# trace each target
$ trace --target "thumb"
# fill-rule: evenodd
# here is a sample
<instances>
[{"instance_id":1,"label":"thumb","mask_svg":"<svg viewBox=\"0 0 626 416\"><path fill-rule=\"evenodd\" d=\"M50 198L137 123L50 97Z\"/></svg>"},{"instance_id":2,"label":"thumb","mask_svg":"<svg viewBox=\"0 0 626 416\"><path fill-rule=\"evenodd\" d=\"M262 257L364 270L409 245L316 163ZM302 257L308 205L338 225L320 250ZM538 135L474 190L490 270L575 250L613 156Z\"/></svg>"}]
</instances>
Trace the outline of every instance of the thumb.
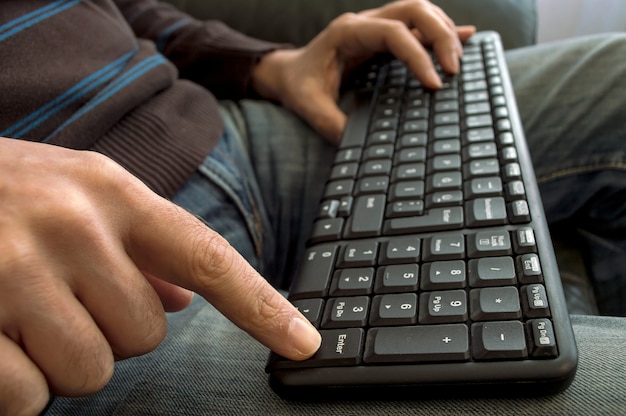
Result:
<instances>
[{"instance_id":1,"label":"thumb","mask_svg":"<svg viewBox=\"0 0 626 416\"><path fill-rule=\"evenodd\" d=\"M278 292L221 236L181 208L163 199L149 195L150 203L144 202L134 214L140 217L130 219L133 229L129 240L129 253L140 269L167 282L192 290L202 296L238 326L275 352L287 358L301 360L309 357L319 348L321 337L315 328Z\"/></svg>"}]
</instances>

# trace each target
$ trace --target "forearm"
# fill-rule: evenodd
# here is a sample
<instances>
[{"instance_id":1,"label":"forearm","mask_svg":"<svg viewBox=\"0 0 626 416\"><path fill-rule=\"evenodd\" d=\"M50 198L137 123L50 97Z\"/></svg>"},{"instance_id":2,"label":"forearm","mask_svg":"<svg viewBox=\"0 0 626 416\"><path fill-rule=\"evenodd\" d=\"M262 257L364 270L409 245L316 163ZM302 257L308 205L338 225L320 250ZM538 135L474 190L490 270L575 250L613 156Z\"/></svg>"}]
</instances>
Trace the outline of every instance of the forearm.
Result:
<instances>
[{"instance_id":1,"label":"forearm","mask_svg":"<svg viewBox=\"0 0 626 416\"><path fill-rule=\"evenodd\" d=\"M238 98L249 93L252 72L261 57L268 52L284 46L255 39L246 36L217 21L200 21L180 11L168 4L160 3L154 0L116 0L115 2L138 37L153 40L157 49L178 67L181 77L189 79L206 87L220 98Z\"/></svg>"}]
</instances>

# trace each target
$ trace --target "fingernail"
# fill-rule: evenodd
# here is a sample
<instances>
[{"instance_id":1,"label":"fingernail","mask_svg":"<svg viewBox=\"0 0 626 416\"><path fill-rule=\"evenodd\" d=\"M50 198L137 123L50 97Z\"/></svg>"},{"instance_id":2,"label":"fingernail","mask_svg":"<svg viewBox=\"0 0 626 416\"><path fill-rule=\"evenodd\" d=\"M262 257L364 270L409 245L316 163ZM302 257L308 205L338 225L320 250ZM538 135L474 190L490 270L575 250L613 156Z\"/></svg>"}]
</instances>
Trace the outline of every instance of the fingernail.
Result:
<instances>
[{"instance_id":1,"label":"fingernail","mask_svg":"<svg viewBox=\"0 0 626 416\"><path fill-rule=\"evenodd\" d=\"M317 351L321 343L321 337L319 333L310 323L306 322L300 318L296 317L291 319L288 333L291 346L301 355L307 358Z\"/></svg>"}]
</instances>

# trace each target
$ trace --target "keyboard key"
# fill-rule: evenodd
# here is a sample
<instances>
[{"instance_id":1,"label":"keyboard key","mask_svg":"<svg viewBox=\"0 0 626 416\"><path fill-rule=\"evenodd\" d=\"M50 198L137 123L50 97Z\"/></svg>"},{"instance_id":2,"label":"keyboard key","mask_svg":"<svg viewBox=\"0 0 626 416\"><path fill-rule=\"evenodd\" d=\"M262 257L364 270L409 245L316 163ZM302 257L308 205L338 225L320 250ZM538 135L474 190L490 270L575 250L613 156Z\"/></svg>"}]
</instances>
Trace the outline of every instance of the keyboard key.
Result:
<instances>
[{"instance_id":1,"label":"keyboard key","mask_svg":"<svg viewBox=\"0 0 626 416\"><path fill-rule=\"evenodd\" d=\"M448 260L461 259L465 257L465 239L463 234L443 234L427 238L424 246L423 261Z\"/></svg>"},{"instance_id":2,"label":"keyboard key","mask_svg":"<svg viewBox=\"0 0 626 416\"><path fill-rule=\"evenodd\" d=\"M539 283L543 282L543 277L538 255L533 253L529 253L518 257L516 263L517 268L519 277L519 282L522 284Z\"/></svg>"},{"instance_id":3,"label":"keyboard key","mask_svg":"<svg viewBox=\"0 0 626 416\"><path fill-rule=\"evenodd\" d=\"M335 273L329 294L331 296L345 296L366 295L371 293L372 291L374 280L374 268L369 267L367 268L355 268L341 269L336 272Z\"/></svg>"},{"instance_id":4,"label":"keyboard key","mask_svg":"<svg viewBox=\"0 0 626 416\"><path fill-rule=\"evenodd\" d=\"M335 218L338 216L338 212L340 204L340 201L331 199L331 200L324 201L320 207L317 218Z\"/></svg>"},{"instance_id":5,"label":"keyboard key","mask_svg":"<svg viewBox=\"0 0 626 416\"><path fill-rule=\"evenodd\" d=\"M491 158L497 156L497 148L494 142L485 142L483 143L478 143L469 145L466 149L466 156L468 159Z\"/></svg>"},{"instance_id":6,"label":"keyboard key","mask_svg":"<svg viewBox=\"0 0 626 416\"><path fill-rule=\"evenodd\" d=\"M396 183L391 186L391 190L389 194L389 202L400 200L419 200L423 199L424 195L424 182L420 180L415 180L411 181L403 181Z\"/></svg>"},{"instance_id":7,"label":"keyboard key","mask_svg":"<svg viewBox=\"0 0 626 416\"><path fill-rule=\"evenodd\" d=\"M417 264L398 264L379 268L377 275L375 289L375 293L392 293L417 291L419 278L419 269Z\"/></svg>"},{"instance_id":8,"label":"keyboard key","mask_svg":"<svg viewBox=\"0 0 626 416\"><path fill-rule=\"evenodd\" d=\"M383 234L388 235L424 232L438 230L447 230L458 229L462 227L464 222L463 211L462 207L450 207L446 208L435 208L430 210L422 216L398 218L391 219L384 222L384 229Z\"/></svg>"},{"instance_id":9,"label":"keyboard key","mask_svg":"<svg viewBox=\"0 0 626 416\"><path fill-rule=\"evenodd\" d=\"M336 265L341 268L354 267L373 266L376 264L376 260L378 253L378 243L374 241L353 241L346 245Z\"/></svg>"},{"instance_id":10,"label":"keyboard key","mask_svg":"<svg viewBox=\"0 0 626 416\"><path fill-rule=\"evenodd\" d=\"M349 179L355 179L358 171L359 164L355 163L342 163L344 164L335 165L331 171L330 180Z\"/></svg>"},{"instance_id":11,"label":"keyboard key","mask_svg":"<svg viewBox=\"0 0 626 416\"><path fill-rule=\"evenodd\" d=\"M333 269L338 249L336 245L323 245L307 249L301 264L295 281L290 290L289 299L295 299L319 297L323 297L327 295Z\"/></svg>"},{"instance_id":12,"label":"keyboard key","mask_svg":"<svg viewBox=\"0 0 626 416\"><path fill-rule=\"evenodd\" d=\"M478 178L472 179L468 182L465 183L465 194L468 198L472 198L488 196L496 196L501 195L503 191L503 187L501 179L498 177L484 177L482 178Z\"/></svg>"},{"instance_id":13,"label":"keyboard key","mask_svg":"<svg viewBox=\"0 0 626 416\"><path fill-rule=\"evenodd\" d=\"M504 224L507 224L507 213L504 199L501 197L491 197L487 198L480 198L467 202L466 205L467 227L479 227Z\"/></svg>"},{"instance_id":14,"label":"keyboard key","mask_svg":"<svg viewBox=\"0 0 626 416\"><path fill-rule=\"evenodd\" d=\"M417 295L414 293L402 293L400 294L393 294L381 295L373 297L370 319L370 326L389 326L410 325L417 322Z\"/></svg>"},{"instance_id":15,"label":"keyboard key","mask_svg":"<svg viewBox=\"0 0 626 416\"><path fill-rule=\"evenodd\" d=\"M439 291L422 293L419 300L420 305L419 322L422 324L457 323L466 321L468 317L467 297L465 290L450 290L446 291Z\"/></svg>"},{"instance_id":16,"label":"keyboard key","mask_svg":"<svg viewBox=\"0 0 626 416\"><path fill-rule=\"evenodd\" d=\"M403 180L420 179L424 179L424 175L426 172L426 166L422 163L411 163L409 164L401 165L394 169L391 179L392 182L397 182Z\"/></svg>"},{"instance_id":17,"label":"keyboard key","mask_svg":"<svg viewBox=\"0 0 626 416\"><path fill-rule=\"evenodd\" d=\"M432 154L435 155L451 154L456 154L460 152L461 148L461 141L458 139L449 138L451 139L445 139L437 140L433 143L432 150ZM453 137L458 137L457 135Z\"/></svg>"},{"instance_id":18,"label":"keyboard key","mask_svg":"<svg viewBox=\"0 0 626 416\"><path fill-rule=\"evenodd\" d=\"M341 235L343 229L344 219L340 218L327 218L317 220L314 224L312 234L309 241L312 245L319 242L330 241L335 241L339 239Z\"/></svg>"},{"instance_id":19,"label":"keyboard key","mask_svg":"<svg viewBox=\"0 0 626 416\"><path fill-rule=\"evenodd\" d=\"M509 205L510 221L515 224L523 223L527 223L531 220L529 207L527 202L524 200L515 201Z\"/></svg>"},{"instance_id":20,"label":"keyboard key","mask_svg":"<svg viewBox=\"0 0 626 416\"><path fill-rule=\"evenodd\" d=\"M342 180L338 180L329 182L326 189L324 196L325 199L334 199L349 195L352 193L354 186L354 181L349 179Z\"/></svg>"},{"instance_id":21,"label":"keyboard key","mask_svg":"<svg viewBox=\"0 0 626 416\"><path fill-rule=\"evenodd\" d=\"M530 227L521 227L513 233L513 244L515 252L520 254L527 253L536 252L536 243L534 234L534 230Z\"/></svg>"},{"instance_id":22,"label":"keyboard key","mask_svg":"<svg viewBox=\"0 0 626 416\"><path fill-rule=\"evenodd\" d=\"M363 156L363 160L382 159L391 158L393 154L393 145L374 145L376 146L371 146L366 149Z\"/></svg>"},{"instance_id":23,"label":"keyboard key","mask_svg":"<svg viewBox=\"0 0 626 416\"><path fill-rule=\"evenodd\" d=\"M489 287L491 288L473 289L470 292L470 318L475 321L518 319L522 316L521 311L518 291L516 287Z\"/></svg>"},{"instance_id":24,"label":"keyboard key","mask_svg":"<svg viewBox=\"0 0 626 416\"><path fill-rule=\"evenodd\" d=\"M523 286L521 289L521 298L525 317L535 318L550 317L550 310L546 290L542 284L533 284L531 285Z\"/></svg>"},{"instance_id":25,"label":"keyboard key","mask_svg":"<svg viewBox=\"0 0 626 416\"><path fill-rule=\"evenodd\" d=\"M505 230L490 230L486 231L483 231L467 236L468 256L469 258L473 258L491 256L506 256L512 254L512 247L509 232Z\"/></svg>"},{"instance_id":26,"label":"keyboard key","mask_svg":"<svg viewBox=\"0 0 626 416\"><path fill-rule=\"evenodd\" d=\"M510 321L506 322L498 322L478 323L472 324L473 355L474 359L479 360L521 359L528 356L528 352L522 323L517 321Z\"/></svg>"},{"instance_id":27,"label":"keyboard key","mask_svg":"<svg viewBox=\"0 0 626 416\"><path fill-rule=\"evenodd\" d=\"M351 148L347 149L343 149L338 151L335 157L335 163L358 162L361 158L362 153L361 149L355 148Z\"/></svg>"},{"instance_id":28,"label":"keyboard key","mask_svg":"<svg viewBox=\"0 0 626 416\"><path fill-rule=\"evenodd\" d=\"M337 209L337 217L340 217L344 218L349 216L352 211L353 199L353 197L349 196L343 196L339 201L339 206Z\"/></svg>"},{"instance_id":29,"label":"keyboard key","mask_svg":"<svg viewBox=\"0 0 626 416\"><path fill-rule=\"evenodd\" d=\"M379 263L383 265L391 264L414 263L418 262L420 255L420 240L416 237L403 237L399 238L393 238L384 244L380 256Z\"/></svg>"},{"instance_id":30,"label":"keyboard key","mask_svg":"<svg viewBox=\"0 0 626 416\"><path fill-rule=\"evenodd\" d=\"M355 297L346 297L332 298L327 301L321 325L323 329L341 328L364 327L367 321L369 308L370 298L366 296L359 296Z\"/></svg>"},{"instance_id":31,"label":"keyboard key","mask_svg":"<svg viewBox=\"0 0 626 416\"><path fill-rule=\"evenodd\" d=\"M465 261L459 260L451 261L439 261L423 264L421 278L421 290L451 289L464 288L466 285L466 266Z\"/></svg>"},{"instance_id":32,"label":"keyboard key","mask_svg":"<svg viewBox=\"0 0 626 416\"><path fill-rule=\"evenodd\" d=\"M433 193L427 195L426 200L426 208L428 209L437 207L450 206L458 206L462 205L464 201L463 196L463 192L459 190L453 190L451 191L442 191Z\"/></svg>"},{"instance_id":33,"label":"keyboard key","mask_svg":"<svg viewBox=\"0 0 626 416\"><path fill-rule=\"evenodd\" d=\"M473 178L479 176L487 176L498 175L500 171L500 166L498 160L494 158L487 159L482 159L474 161L465 165L465 176L469 178Z\"/></svg>"},{"instance_id":34,"label":"keyboard key","mask_svg":"<svg viewBox=\"0 0 626 416\"><path fill-rule=\"evenodd\" d=\"M358 173L360 177L374 176L385 175L389 175L392 169L392 164L391 160L384 159L382 160L375 160L369 161L363 164L360 169Z\"/></svg>"},{"instance_id":35,"label":"keyboard key","mask_svg":"<svg viewBox=\"0 0 626 416\"><path fill-rule=\"evenodd\" d=\"M506 195L507 201L518 200L526 198L525 188L523 182L519 180L517 180L508 183L506 187Z\"/></svg>"},{"instance_id":36,"label":"keyboard key","mask_svg":"<svg viewBox=\"0 0 626 416\"><path fill-rule=\"evenodd\" d=\"M386 207L386 196L382 195L375 195L361 196L357 197L354 203L354 210L345 231L346 238L356 238L361 237L376 236L380 234L381 228Z\"/></svg>"},{"instance_id":37,"label":"keyboard key","mask_svg":"<svg viewBox=\"0 0 626 416\"><path fill-rule=\"evenodd\" d=\"M304 361L293 361L274 356L272 362L268 363L271 369L298 368L336 366L351 366L358 365L361 361L363 341L365 337L365 331L360 328L350 328L346 329L322 330L320 332L322 340L321 345L317 352L310 358Z\"/></svg>"},{"instance_id":38,"label":"keyboard key","mask_svg":"<svg viewBox=\"0 0 626 416\"><path fill-rule=\"evenodd\" d=\"M552 322L548 319L534 319L528 321L527 324L530 329L531 341L531 356L538 358L555 358L558 354Z\"/></svg>"},{"instance_id":39,"label":"keyboard key","mask_svg":"<svg viewBox=\"0 0 626 416\"><path fill-rule=\"evenodd\" d=\"M493 142L495 138L495 134L493 128L487 127L488 128L472 129L465 131L465 143Z\"/></svg>"},{"instance_id":40,"label":"keyboard key","mask_svg":"<svg viewBox=\"0 0 626 416\"><path fill-rule=\"evenodd\" d=\"M448 325L392 327L372 328L367 333L364 357L365 363L421 362L442 361L465 361L469 359L469 340L468 329L465 324L452 324Z\"/></svg>"},{"instance_id":41,"label":"keyboard key","mask_svg":"<svg viewBox=\"0 0 626 416\"><path fill-rule=\"evenodd\" d=\"M394 160L396 164L422 162L426 162L426 147L406 147L397 152Z\"/></svg>"},{"instance_id":42,"label":"keyboard key","mask_svg":"<svg viewBox=\"0 0 626 416\"><path fill-rule=\"evenodd\" d=\"M457 139L461 137L461 130L459 125L445 125L443 126L438 126L434 128L432 135L433 139Z\"/></svg>"},{"instance_id":43,"label":"keyboard key","mask_svg":"<svg viewBox=\"0 0 626 416\"><path fill-rule=\"evenodd\" d=\"M411 216L418 215L422 215L424 211L424 200L408 200L406 201L398 201L388 204L386 212L386 217L391 218Z\"/></svg>"},{"instance_id":44,"label":"keyboard key","mask_svg":"<svg viewBox=\"0 0 626 416\"><path fill-rule=\"evenodd\" d=\"M452 170L457 171L461 169L462 163L460 155L456 154L450 154L446 155L440 155L435 157L430 160L428 172L439 172Z\"/></svg>"},{"instance_id":45,"label":"keyboard key","mask_svg":"<svg viewBox=\"0 0 626 416\"><path fill-rule=\"evenodd\" d=\"M460 190L463 182L462 173L457 171L452 171L448 172L444 172L436 173L430 176L427 186L427 192L434 192L450 190Z\"/></svg>"},{"instance_id":46,"label":"keyboard key","mask_svg":"<svg viewBox=\"0 0 626 416\"><path fill-rule=\"evenodd\" d=\"M296 308L299 312L303 314L305 318L309 320L313 326L318 327L320 326L324 302L323 299L315 298L317 299L307 299L295 300L291 302Z\"/></svg>"},{"instance_id":47,"label":"keyboard key","mask_svg":"<svg viewBox=\"0 0 626 416\"><path fill-rule=\"evenodd\" d=\"M488 257L470 260L468 264L470 285L473 287L499 286L506 285L513 285L517 283L517 279L515 267L513 259L508 257Z\"/></svg>"},{"instance_id":48,"label":"keyboard key","mask_svg":"<svg viewBox=\"0 0 626 416\"><path fill-rule=\"evenodd\" d=\"M385 194L389 186L389 178L386 176L373 176L360 179L357 182L354 191L355 195L377 194Z\"/></svg>"}]
</instances>

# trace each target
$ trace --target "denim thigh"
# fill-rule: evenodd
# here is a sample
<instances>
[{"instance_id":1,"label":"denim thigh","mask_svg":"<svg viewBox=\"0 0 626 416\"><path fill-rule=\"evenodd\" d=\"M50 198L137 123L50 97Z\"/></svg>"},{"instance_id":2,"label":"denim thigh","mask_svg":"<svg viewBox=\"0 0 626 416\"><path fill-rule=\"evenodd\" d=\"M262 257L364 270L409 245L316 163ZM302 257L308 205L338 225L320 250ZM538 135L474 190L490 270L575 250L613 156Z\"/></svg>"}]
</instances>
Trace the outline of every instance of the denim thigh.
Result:
<instances>
[{"instance_id":1,"label":"denim thigh","mask_svg":"<svg viewBox=\"0 0 626 416\"><path fill-rule=\"evenodd\" d=\"M624 92L626 88L626 34L604 34L541 45L509 52L507 59L529 147L533 160L547 218L552 228L570 229L586 249L587 262L594 281L599 308L602 313L614 315L626 315L626 118Z\"/></svg>"},{"instance_id":2,"label":"denim thigh","mask_svg":"<svg viewBox=\"0 0 626 416\"><path fill-rule=\"evenodd\" d=\"M244 100L237 102L220 102L220 110L225 122L225 131L218 143L183 189L172 200L204 220L207 224L223 236L258 270L277 288L287 289L294 273L312 224L335 150L296 116L279 106L267 102Z\"/></svg>"}]
</instances>

